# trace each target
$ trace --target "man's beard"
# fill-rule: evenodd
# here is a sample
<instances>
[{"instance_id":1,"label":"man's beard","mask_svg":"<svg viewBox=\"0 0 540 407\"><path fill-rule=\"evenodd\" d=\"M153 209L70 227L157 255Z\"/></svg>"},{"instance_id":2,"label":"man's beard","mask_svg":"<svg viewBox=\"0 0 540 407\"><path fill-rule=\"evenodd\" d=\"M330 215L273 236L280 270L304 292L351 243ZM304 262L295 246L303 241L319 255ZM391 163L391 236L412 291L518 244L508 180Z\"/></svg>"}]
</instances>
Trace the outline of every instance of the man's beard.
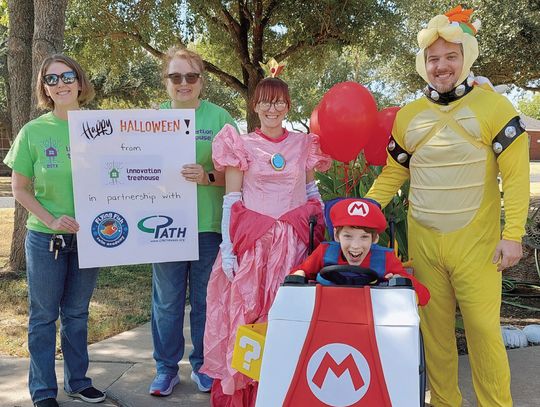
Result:
<instances>
[{"instance_id":1,"label":"man's beard","mask_svg":"<svg viewBox=\"0 0 540 407\"><path fill-rule=\"evenodd\" d=\"M435 90L441 94L443 94L449 92L455 88L457 84L452 84L454 85L434 86Z\"/></svg>"}]
</instances>

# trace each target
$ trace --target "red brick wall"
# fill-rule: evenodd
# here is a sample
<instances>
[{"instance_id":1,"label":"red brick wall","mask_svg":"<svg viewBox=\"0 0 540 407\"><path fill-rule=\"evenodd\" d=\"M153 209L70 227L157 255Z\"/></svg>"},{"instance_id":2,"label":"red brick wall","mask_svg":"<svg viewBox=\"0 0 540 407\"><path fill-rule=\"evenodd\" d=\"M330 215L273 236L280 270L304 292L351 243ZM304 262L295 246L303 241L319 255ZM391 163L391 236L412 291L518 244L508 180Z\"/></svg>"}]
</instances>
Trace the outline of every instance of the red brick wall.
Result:
<instances>
[{"instance_id":1,"label":"red brick wall","mask_svg":"<svg viewBox=\"0 0 540 407\"><path fill-rule=\"evenodd\" d=\"M0 121L0 176L10 175L11 171L3 162L3 160L8 151L10 147L10 135L6 126Z\"/></svg>"},{"instance_id":2,"label":"red brick wall","mask_svg":"<svg viewBox=\"0 0 540 407\"><path fill-rule=\"evenodd\" d=\"M530 160L533 161L540 161L540 131L528 131L529 136L530 140Z\"/></svg>"}]
</instances>

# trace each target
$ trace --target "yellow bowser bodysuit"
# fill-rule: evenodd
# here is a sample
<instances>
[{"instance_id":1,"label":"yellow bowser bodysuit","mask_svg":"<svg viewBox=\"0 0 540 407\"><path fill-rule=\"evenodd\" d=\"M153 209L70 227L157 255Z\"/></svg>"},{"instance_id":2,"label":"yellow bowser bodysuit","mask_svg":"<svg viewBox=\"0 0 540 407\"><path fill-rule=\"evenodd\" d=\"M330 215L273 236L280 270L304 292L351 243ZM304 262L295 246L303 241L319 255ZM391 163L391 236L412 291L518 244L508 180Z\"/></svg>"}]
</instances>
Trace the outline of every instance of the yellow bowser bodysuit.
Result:
<instances>
[{"instance_id":1,"label":"yellow bowser bodysuit","mask_svg":"<svg viewBox=\"0 0 540 407\"><path fill-rule=\"evenodd\" d=\"M422 332L425 344L428 375L432 395L431 402L434 406L461 406L462 398L458 387L457 352L455 336L455 311L457 302L463 317L473 378L478 405L483 407L512 406L509 365L500 330L501 276L492 260L496 246L501 238L500 212L501 203L497 177L500 172L503 181L505 220L502 239L521 242L527 215L529 196L529 172L528 137L514 108L504 96L475 85L471 76L467 77L462 83L447 94L439 95L428 87L427 96L408 104L398 112L388 147L388 163L367 195L385 206L405 181L410 178L408 225L409 254L413 261L416 277L431 290L432 300L420 310Z\"/></svg>"}]
</instances>

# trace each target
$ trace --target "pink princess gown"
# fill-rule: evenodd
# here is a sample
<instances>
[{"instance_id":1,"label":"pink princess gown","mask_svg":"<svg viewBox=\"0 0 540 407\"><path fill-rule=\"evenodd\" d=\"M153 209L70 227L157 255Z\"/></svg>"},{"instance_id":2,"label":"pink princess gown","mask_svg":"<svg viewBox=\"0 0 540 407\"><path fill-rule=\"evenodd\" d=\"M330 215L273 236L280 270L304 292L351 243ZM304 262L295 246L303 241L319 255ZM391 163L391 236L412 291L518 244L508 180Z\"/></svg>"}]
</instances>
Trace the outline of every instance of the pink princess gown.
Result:
<instances>
[{"instance_id":1,"label":"pink princess gown","mask_svg":"<svg viewBox=\"0 0 540 407\"><path fill-rule=\"evenodd\" d=\"M221 264L221 253L216 259L208 285L207 300L207 315L204 340L204 364L201 371L216 379L212 388L211 402L213 406L226 407L254 406L256 394L256 382L233 369L231 363L236 333L238 326L267 320L267 315L280 285L293 267L301 263L307 255L309 236L308 220L311 215L318 217L316 239L322 240L324 224L320 203L315 200L306 200L306 170L326 171L331 165L331 158L320 151L318 135L284 131L284 136L274 140L268 138L259 131L240 136L232 126L227 125L216 135L212 146L214 166L219 171L224 171L226 167L237 167L243 172L242 200L233 205L231 215L230 234L239 267L231 283L224 273ZM270 161L272 156L278 152L285 158L285 168L280 171L273 168Z\"/></svg>"}]
</instances>

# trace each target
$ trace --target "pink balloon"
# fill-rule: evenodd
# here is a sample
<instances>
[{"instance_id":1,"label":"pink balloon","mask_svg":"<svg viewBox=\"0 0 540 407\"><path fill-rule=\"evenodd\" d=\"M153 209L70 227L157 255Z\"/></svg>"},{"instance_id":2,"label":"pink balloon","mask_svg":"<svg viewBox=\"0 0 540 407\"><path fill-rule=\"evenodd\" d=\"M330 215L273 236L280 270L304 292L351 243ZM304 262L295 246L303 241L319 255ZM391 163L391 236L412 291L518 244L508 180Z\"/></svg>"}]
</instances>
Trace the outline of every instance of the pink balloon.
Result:
<instances>
[{"instance_id":1,"label":"pink balloon","mask_svg":"<svg viewBox=\"0 0 540 407\"><path fill-rule=\"evenodd\" d=\"M343 82L335 85L324 95L318 109L318 117L321 133L321 149L335 159L344 162L348 162L356 158L362 149L367 144L376 124L377 109L375 100L371 93L363 86L355 82Z\"/></svg>"},{"instance_id":2,"label":"pink balloon","mask_svg":"<svg viewBox=\"0 0 540 407\"><path fill-rule=\"evenodd\" d=\"M390 138L393 125L396 115L400 108L398 107L390 107L382 110L377 113L378 126L376 130L374 131L370 141L364 148L364 154L366 159L369 164L378 166L386 164L387 155L386 148Z\"/></svg>"}]
</instances>

